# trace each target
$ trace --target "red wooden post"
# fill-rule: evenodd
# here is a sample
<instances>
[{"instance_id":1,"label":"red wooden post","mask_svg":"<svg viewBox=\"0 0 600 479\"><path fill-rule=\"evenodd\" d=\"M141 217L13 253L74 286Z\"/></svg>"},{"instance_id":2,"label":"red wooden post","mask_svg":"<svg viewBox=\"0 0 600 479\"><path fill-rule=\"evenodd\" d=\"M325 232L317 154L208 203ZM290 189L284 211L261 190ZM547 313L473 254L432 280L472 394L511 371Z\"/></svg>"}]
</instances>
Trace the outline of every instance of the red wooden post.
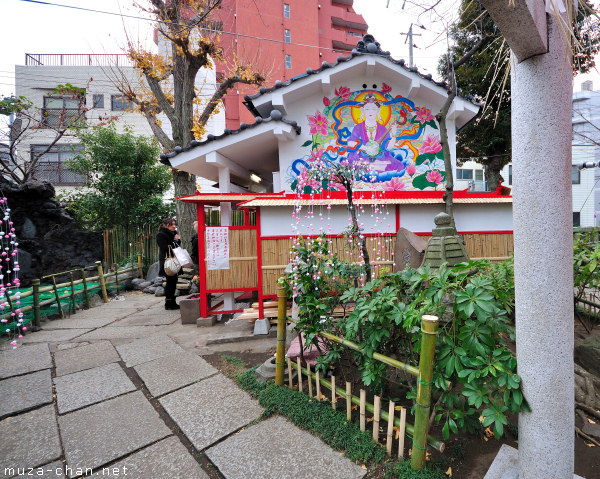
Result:
<instances>
[{"instance_id":1,"label":"red wooden post","mask_svg":"<svg viewBox=\"0 0 600 479\"><path fill-rule=\"evenodd\" d=\"M262 254L261 235L260 212L260 206L256 210L256 227L257 249L257 273L258 277L257 279L258 291L259 313L259 318L264 319L263 292L262 267Z\"/></svg>"},{"instance_id":2,"label":"red wooden post","mask_svg":"<svg viewBox=\"0 0 600 479\"><path fill-rule=\"evenodd\" d=\"M207 293L206 264L205 258L206 254L205 249L205 235L206 229L205 218L204 203L198 203L197 208L198 234L198 241L199 275L200 307L200 318L208 318L208 297Z\"/></svg>"}]
</instances>

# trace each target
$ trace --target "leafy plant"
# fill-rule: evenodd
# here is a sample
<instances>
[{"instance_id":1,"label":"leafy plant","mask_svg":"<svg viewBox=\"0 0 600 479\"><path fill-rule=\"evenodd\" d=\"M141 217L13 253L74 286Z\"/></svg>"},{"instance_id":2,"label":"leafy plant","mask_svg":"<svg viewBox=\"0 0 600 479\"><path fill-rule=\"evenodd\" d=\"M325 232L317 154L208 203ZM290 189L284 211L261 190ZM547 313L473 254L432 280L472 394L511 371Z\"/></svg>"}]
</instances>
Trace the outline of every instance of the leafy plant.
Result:
<instances>
[{"instance_id":1,"label":"leafy plant","mask_svg":"<svg viewBox=\"0 0 600 479\"><path fill-rule=\"evenodd\" d=\"M69 162L70 169L81 174L88 175L90 191L74 193L61 198L74 214L80 226L87 229L105 229L117 226L127 227L132 224L158 224L161 219L172 214L174 209L172 204L163 202L163 195L170 186L170 175L167 168L157 163L160 150L154 139L133 135L127 127L123 133L117 132L114 123L107 126L100 126L80 135L84 151Z\"/></svg>"}]
</instances>

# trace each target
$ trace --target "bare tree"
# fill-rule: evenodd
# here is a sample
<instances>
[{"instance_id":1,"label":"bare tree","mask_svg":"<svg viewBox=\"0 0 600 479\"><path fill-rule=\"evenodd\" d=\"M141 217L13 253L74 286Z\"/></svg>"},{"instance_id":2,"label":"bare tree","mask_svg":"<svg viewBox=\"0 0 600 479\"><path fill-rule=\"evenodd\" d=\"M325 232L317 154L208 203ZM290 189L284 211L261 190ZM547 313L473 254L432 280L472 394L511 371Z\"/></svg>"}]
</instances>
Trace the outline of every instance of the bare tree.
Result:
<instances>
[{"instance_id":1,"label":"bare tree","mask_svg":"<svg viewBox=\"0 0 600 479\"><path fill-rule=\"evenodd\" d=\"M165 152L170 152L177 146L186 147L193 139L200 139L205 133L208 120L221 109L223 96L237 84L260 85L266 80L266 72L257 70L255 61L241 58L223 58L223 51L218 42L219 24L212 19L217 9L221 8L222 0L151 0L152 7L144 10L155 18L159 41L166 42L168 52L165 56L147 51L140 45L129 40L127 52L148 87L140 89L125 81L123 76L117 79L117 87L146 119ZM193 233L192 224L196 217L195 204L177 202L177 216L183 240L189 248ZM228 63L227 73L217 86L210 85L198 86L197 78L202 69L211 69L216 61ZM196 179L194 175L173 169L173 180L176 196L190 195L196 191ZM163 127L159 117L163 113L170 124L171 134Z\"/></svg>"},{"instance_id":2,"label":"bare tree","mask_svg":"<svg viewBox=\"0 0 600 479\"><path fill-rule=\"evenodd\" d=\"M85 105L85 89L66 84L58 86L53 93L56 104L51 108L36 108L31 101L24 97L7 97L0 99L0 113L4 118L4 124L1 130L0 142L2 146L1 152L0 171L2 176L18 184L24 183L34 176L41 159L55 147L62 138L75 136L80 128L85 126L86 114L88 110ZM45 135L45 146L38 150L30 150L23 147L33 135L38 135L42 129Z\"/></svg>"}]
</instances>

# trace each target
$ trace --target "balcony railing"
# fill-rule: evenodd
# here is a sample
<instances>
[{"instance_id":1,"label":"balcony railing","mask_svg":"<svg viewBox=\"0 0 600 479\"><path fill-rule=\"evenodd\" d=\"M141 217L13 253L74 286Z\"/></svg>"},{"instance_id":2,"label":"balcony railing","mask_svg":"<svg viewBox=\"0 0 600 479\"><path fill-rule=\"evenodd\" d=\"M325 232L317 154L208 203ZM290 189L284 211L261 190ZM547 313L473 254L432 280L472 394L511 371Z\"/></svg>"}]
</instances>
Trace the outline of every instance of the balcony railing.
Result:
<instances>
[{"instance_id":1,"label":"balcony railing","mask_svg":"<svg viewBox=\"0 0 600 479\"><path fill-rule=\"evenodd\" d=\"M25 58L25 62L26 66L106 66L133 67L133 64L128 55L124 54L34 54L26 53Z\"/></svg>"}]
</instances>

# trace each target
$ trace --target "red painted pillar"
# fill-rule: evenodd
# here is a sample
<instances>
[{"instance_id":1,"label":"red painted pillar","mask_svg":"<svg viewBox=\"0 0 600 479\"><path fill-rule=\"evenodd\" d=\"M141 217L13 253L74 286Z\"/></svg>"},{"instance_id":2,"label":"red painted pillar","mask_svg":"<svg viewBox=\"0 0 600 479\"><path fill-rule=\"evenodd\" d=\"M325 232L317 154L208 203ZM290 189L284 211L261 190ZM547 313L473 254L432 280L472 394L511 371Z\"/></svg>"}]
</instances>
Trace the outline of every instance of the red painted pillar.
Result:
<instances>
[{"instance_id":1,"label":"red painted pillar","mask_svg":"<svg viewBox=\"0 0 600 479\"><path fill-rule=\"evenodd\" d=\"M205 244L205 233L206 229L205 218L204 203L198 203L197 208L198 234L198 247L199 269L199 279L200 301L200 317L205 319L208 315L208 297L207 293L206 264L205 255L206 257Z\"/></svg>"}]
</instances>

